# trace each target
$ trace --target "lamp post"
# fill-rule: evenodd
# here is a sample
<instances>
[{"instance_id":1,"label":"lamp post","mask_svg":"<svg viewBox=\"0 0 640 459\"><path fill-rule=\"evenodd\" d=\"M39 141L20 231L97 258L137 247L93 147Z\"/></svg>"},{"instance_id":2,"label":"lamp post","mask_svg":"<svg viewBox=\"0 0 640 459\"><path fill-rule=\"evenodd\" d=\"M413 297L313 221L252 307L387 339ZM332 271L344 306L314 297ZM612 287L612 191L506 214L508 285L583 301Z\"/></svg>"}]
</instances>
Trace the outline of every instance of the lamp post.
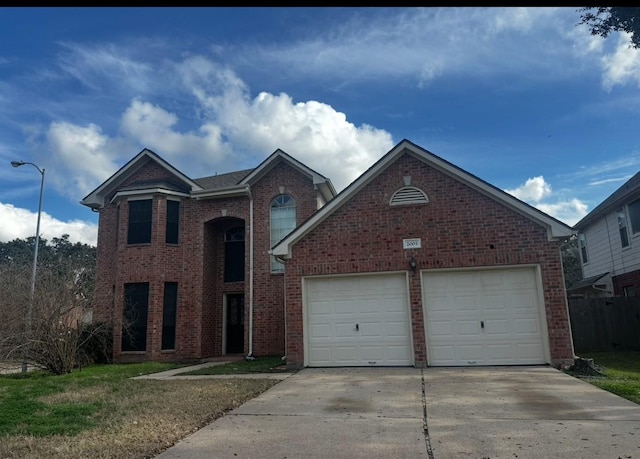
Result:
<instances>
[{"instance_id":1,"label":"lamp post","mask_svg":"<svg viewBox=\"0 0 640 459\"><path fill-rule=\"evenodd\" d=\"M39 198L35 243L31 282L30 295L27 318L27 326L26 341L23 350L22 373L27 373L27 361L28 357L29 341L31 333L34 301L35 287L37 264L39 241L40 224L42 205L43 192L45 173L45 168L41 169L34 163L22 161L11 161L11 165L15 168L20 167L26 164L32 165L41 175L41 182Z\"/></svg>"}]
</instances>

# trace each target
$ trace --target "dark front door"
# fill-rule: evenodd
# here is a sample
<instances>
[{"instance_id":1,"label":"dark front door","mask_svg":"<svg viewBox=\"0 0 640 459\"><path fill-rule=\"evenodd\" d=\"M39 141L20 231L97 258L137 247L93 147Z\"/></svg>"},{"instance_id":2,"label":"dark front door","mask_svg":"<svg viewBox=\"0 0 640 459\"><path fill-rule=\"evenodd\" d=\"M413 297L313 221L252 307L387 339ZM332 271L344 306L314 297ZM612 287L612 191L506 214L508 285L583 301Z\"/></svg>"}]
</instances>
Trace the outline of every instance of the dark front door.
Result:
<instances>
[{"instance_id":1,"label":"dark front door","mask_svg":"<svg viewBox=\"0 0 640 459\"><path fill-rule=\"evenodd\" d=\"M226 354L243 353L244 349L244 294L228 294L227 299L226 335Z\"/></svg>"}]
</instances>

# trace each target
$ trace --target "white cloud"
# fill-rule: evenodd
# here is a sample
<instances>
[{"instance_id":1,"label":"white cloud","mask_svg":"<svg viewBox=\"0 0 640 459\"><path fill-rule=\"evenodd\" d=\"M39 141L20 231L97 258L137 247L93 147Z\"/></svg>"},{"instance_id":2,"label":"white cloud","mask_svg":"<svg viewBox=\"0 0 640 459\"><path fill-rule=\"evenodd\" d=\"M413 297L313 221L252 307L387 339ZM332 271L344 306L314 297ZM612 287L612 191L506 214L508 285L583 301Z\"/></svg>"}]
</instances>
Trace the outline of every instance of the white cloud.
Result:
<instances>
[{"instance_id":1,"label":"white cloud","mask_svg":"<svg viewBox=\"0 0 640 459\"><path fill-rule=\"evenodd\" d=\"M413 8L392 10L368 11L310 38L285 46L257 46L252 49L243 49L241 55L244 62L270 68L274 66L300 73L337 80L346 83L355 81L405 77L412 78L419 86L443 75L475 75L518 74L521 79L524 74L531 78L562 78L574 72L575 67L566 64L574 55L571 40L566 39L565 31L575 26L576 12L570 8L447 8Z\"/></svg>"},{"instance_id":2,"label":"white cloud","mask_svg":"<svg viewBox=\"0 0 640 459\"><path fill-rule=\"evenodd\" d=\"M47 183L51 183L60 193L72 198L77 201L79 196L83 197L117 170L119 166L115 160L124 153L118 152L117 141L112 140L101 132L101 128L94 124L79 126L65 122L52 122L46 135L47 139L47 149L51 154L41 162L47 171L46 177ZM131 155L132 151L125 151L124 155Z\"/></svg>"},{"instance_id":3,"label":"white cloud","mask_svg":"<svg viewBox=\"0 0 640 459\"><path fill-rule=\"evenodd\" d=\"M42 238L50 240L54 237L59 237L64 234L69 234L69 240L73 243L79 242L95 246L97 242L97 231L98 229L96 224L75 220L65 222L54 218L45 212L42 212L41 217L40 230L40 234ZM9 225L0 225L0 241L7 242L17 238L24 239L35 235L37 218L37 214L25 209L15 207L10 204L5 204L0 202L0 221L12 223Z\"/></svg>"},{"instance_id":4,"label":"white cloud","mask_svg":"<svg viewBox=\"0 0 640 459\"><path fill-rule=\"evenodd\" d=\"M562 221L571 226L572 226L588 213L586 204L576 198L574 198L568 201L561 201L553 203L539 203L535 204L535 207L544 212Z\"/></svg>"},{"instance_id":5,"label":"white cloud","mask_svg":"<svg viewBox=\"0 0 640 459\"><path fill-rule=\"evenodd\" d=\"M345 114L337 111L329 105L316 101L294 102L289 95L282 93L278 95L262 92L252 99L246 85L229 69L221 68L203 58L195 58L185 61L181 69L184 80L201 104L209 120L208 125L219 130L233 148L242 152L256 152L263 157L280 148L319 172L330 177L338 190L345 187L394 145L389 132L366 125L356 126L348 121ZM258 164L261 158L256 158L253 165Z\"/></svg>"},{"instance_id":6,"label":"white cloud","mask_svg":"<svg viewBox=\"0 0 640 459\"><path fill-rule=\"evenodd\" d=\"M533 178L529 178L524 184L514 189L506 190L505 191L524 201L531 201L536 203L549 196L552 192L551 186L544 180L543 176L538 176Z\"/></svg>"},{"instance_id":7,"label":"white cloud","mask_svg":"<svg viewBox=\"0 0 640 459\"><path fill-rule=\"evenodd\" d=\"M70 42L61 42L60 45L66 50L58 56L58 64L64 71L78 80L88 87L95 90L101 90L105 82L123 84L137 92L147 91L154 80L152 77L153 71L152 67L137 56L133 55L136 51L142 49L139 42L136 47L132 46L123 47L112 44L106 44L99 46L88 46Z\"/></svg>"},{"instance_id":8,"label":"white cloud","mask_svg":"<svg viewBox=\"0 0 640 459\"><path fill-rule=\"evenodd\" d=\"M579 221L583 216L587 214L587 205L577 198L567 199L556 197L552 191L551 185L541 176L529 178L525 183L514 189L503 190L526 202L540 210L558 219L571 226Z\"/></svg>"},{"instance_id":9,"label":"white cloud","mask_svg":"<svg viewBox=\"0 0 640 459\"><path fill-rule=\"evenodd\" d=\"M610 90L613 86L625 84L629 82L636 82L640 87L640 50L629 46L631 42L631 34L626 33L618 33L618 40L615 51L611 54L606 55L602 57L602 64L604 72L603 79L603 85L605 89Z\"/></svg>"},{"instance_id":10,"label":"white cloud","mask_svg":"<svg viewBox=\"0 0 640 459\"><path fill-rule=\"evenodd\" d=\"M178 159L185 163L186 156L205 167L221 163L230 151L230 147L223 143L221 129L212 123L206 123L200 126L198 133L190 132L181 133L175 130L175 125L179 122L178 116L150 103L135 99L123 114L121 122L121 133L143 145L161 154L168 160Z\"/></svg>"}]
</instances>

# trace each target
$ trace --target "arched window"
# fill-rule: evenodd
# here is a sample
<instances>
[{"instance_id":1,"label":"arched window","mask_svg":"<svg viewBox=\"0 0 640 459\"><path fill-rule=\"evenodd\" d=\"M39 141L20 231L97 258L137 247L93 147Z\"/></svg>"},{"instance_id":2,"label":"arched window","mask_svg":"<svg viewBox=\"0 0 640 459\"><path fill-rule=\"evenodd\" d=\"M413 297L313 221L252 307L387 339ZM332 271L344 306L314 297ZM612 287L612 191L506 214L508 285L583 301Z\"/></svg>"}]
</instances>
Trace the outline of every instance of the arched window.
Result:
<instances>
[{"instance_id":1,"label":"arched window","mask_svg":"<svg viewBox=\"0 0 640 459\"><path fill-rule=\"evenodd\" d=\"M295 201L291 196L282 194L272 200L271 205L270 228L270 236L271 248L280 241L296 227L296 206ZM284 265L271 256L271 272L284 272Z\"/></svg>"}]
</instances>

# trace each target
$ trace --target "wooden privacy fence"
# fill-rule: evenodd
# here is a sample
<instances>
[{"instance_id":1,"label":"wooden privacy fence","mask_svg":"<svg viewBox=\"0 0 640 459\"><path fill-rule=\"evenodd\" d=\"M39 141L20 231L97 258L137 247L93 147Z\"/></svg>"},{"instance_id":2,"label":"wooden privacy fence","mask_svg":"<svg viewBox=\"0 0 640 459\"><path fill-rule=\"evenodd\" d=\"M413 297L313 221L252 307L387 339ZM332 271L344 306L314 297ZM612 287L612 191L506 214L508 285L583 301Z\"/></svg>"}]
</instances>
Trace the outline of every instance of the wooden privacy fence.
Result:
<instances>
[{"instance_id":1,"label":"wooden privacy fence","mask_svg":"<svg viewBox=\"0 0 640 459\"><path fill-rule=\"evenodd\" d=\"M640 350L640 297L612 297L608 298L569 299L568 302L575 354L582 352L599 352L617 350Z\"/></svg>"}]
</instances>

